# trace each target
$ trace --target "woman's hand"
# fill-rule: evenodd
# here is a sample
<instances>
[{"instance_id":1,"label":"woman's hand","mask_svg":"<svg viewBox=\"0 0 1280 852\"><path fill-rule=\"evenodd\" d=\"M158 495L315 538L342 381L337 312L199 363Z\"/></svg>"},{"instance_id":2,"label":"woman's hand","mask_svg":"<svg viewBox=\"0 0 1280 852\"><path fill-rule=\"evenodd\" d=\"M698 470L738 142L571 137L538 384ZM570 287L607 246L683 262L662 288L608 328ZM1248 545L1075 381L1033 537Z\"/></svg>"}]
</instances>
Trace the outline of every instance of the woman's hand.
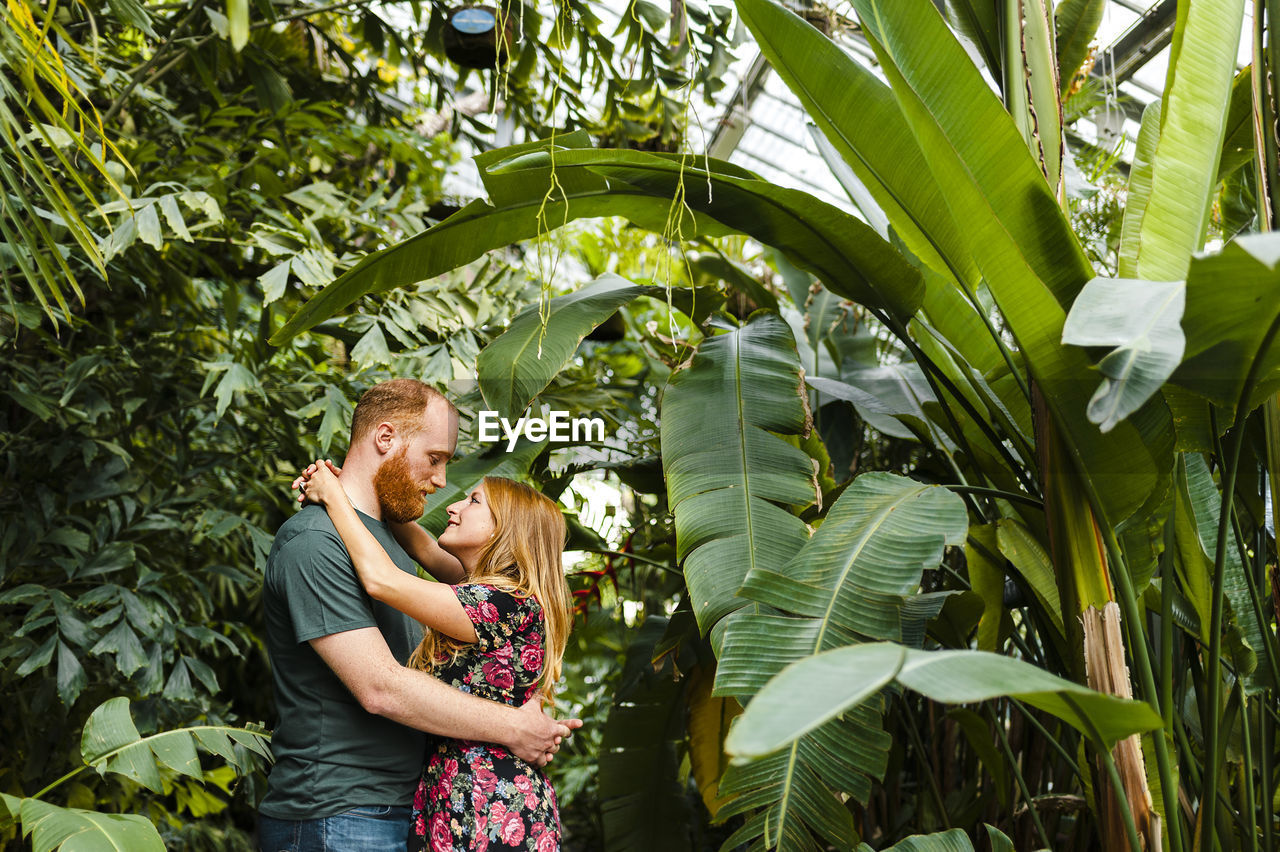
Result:
<instances>
[{"instance_id":1,"label":"woman's hand","mask_svg":"<svg viewBox=\"0 0 1280 852\"><path fill-rule=\"evenodd\" d=\"M301 503L314 503L323 505L342 491L337 477L341 470L329 459L313 461L293 482L292 489L301 491L297 499Z\"/></svg>"}]
</instances>

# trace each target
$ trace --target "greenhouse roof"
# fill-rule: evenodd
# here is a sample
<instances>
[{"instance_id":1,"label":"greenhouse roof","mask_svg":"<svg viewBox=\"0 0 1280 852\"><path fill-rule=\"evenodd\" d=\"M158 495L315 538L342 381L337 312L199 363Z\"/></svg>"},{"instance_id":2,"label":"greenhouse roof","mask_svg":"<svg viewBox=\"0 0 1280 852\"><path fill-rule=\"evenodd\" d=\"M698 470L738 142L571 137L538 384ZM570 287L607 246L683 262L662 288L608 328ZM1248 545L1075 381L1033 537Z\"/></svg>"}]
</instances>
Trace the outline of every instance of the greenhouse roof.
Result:
<instances>
[{"instance_id":1,"label":"greenhouse roof","mask_svg":"<svg viewBox=\"0 0 1280 852\"><path fill-rule=\"evenodd\" d=\"M728 159L780 184L802 189L848 209L853 205L823 157L798 101L751 45L744 45L728 76L728 84L717 97L721 110L708 124L710 138L707 145L712 155ZM1098 87L1100 108L1073 122L1067 130L1080 141L1112 148L1120 146L1121 159L1130 162L1143 108L1163 93L1176 12L1176 0L1109 0L1096 39L1095 63L1090 75ZM838 21L836 39L850 56L874 69L876 65L874 55L859 33L855 19ZM1250 61L1252 18L1246 11L1237 61L1241 68Z\"/></svg>"},{"instance_id":2,"label":"greenhouse roof","mask_svg":"<svg viewBox=\"0 0 1280 852\"><path fill-rule=\"evenodd\" d=\"M852 212L854 204L818 147L823 141L813 130L800 103L770 67L743 26L744 43L737 48L737 57L723 77L725 85L716 95L713 107L694 100L688 138L692 150L736 163L777 184L803 190ZM1096 89L1095 106L1068 125L1067 131L1076 141L1116 150L1123 161L1130 162L1143 108L1163 92L1176 13L1176 0L1108 0L1094 43L1094 63L1089 75ZM877 64L871 48L861 36L856 18L842 2L835 20L833 39L853 58L874 70ZM1252 14L1246 10L1237 59L1239 68L1250 62ZM468 174L456 174L451 189L464 195L483 195L477 179ZM605 2L599 12L609 26L609 5L620 7L612 12L615 22L625 4Z\"/></svg>"}]
</instances>

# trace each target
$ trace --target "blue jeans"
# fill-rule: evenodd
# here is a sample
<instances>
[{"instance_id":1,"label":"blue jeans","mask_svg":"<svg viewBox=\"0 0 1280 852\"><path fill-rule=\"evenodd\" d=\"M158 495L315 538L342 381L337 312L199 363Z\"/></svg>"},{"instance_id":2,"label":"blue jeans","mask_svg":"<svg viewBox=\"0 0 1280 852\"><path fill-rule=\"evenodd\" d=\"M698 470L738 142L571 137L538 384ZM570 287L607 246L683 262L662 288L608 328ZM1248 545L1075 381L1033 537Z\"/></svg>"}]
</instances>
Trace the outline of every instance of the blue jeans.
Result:
<instances>
[{"instance_id":1,"label":"blue jeans","mask_svg":"<svg viewBox=\"0 0 1280 852\"><path fill-rule=\"evenodd\" d=\"M259 814L259 842L261 852L387 852L406 852L412 809L407 806L361 806L333 816L308 820L282 820Z\"/></svg>"}]
</instances>

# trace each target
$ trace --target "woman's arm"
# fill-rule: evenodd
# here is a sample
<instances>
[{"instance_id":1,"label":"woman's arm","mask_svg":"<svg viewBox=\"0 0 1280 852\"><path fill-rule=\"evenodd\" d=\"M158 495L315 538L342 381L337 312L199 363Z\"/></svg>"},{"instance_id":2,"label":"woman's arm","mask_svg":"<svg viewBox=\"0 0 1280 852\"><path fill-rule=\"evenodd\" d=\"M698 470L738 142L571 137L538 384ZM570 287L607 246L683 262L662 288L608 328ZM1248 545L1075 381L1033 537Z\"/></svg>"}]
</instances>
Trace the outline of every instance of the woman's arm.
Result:
<instances>
[{"instance_id":1,"label":"woman's arm","mask_svg":"<svg viewBox=\"0 0 1280 852\"><path fill-rule=\"evenodd\" d=\"M460 561L439 546L434 537L417 523L409 522L387 522L397 541L413 559L437 580L444 583L455 584L465 579L465 570ZM327 459L322 463L318 460L307 468L293 483L293 488L297 489L311 477L319 467L327 467L334 475L340 475L341 469ZM298 502L305 502L306 494L299 494Z\"/></svg>"},{"instance_id":2,"label":"woman's arm","mask_svg":"<svg viewBox=\"0 0 1280 852\"><path fill-rule=\"evenodd\" d=\"M440 547L434 538L418 522L411 521L402 523L390 522L388 524L395 538L411 557L438 581L450 584L461 582L465 577L465 571L460 561Z\"/></svg>"},{"instance_id":3,"label":"woman's arm","mask_svg":"<svg viewBox=\"0 0 1280 852\"><path fill-rule=\"evenodd\" d=\"M315 471L300 484L306 498L324 506L351 558L361 582L369 595L447 635L464 642L476 642L477 638L474 626L451 588L447 585L422 579L397 567L358 516L346 496L338 479L323 462L318 462Z\"/></svg>"}]
</instances>

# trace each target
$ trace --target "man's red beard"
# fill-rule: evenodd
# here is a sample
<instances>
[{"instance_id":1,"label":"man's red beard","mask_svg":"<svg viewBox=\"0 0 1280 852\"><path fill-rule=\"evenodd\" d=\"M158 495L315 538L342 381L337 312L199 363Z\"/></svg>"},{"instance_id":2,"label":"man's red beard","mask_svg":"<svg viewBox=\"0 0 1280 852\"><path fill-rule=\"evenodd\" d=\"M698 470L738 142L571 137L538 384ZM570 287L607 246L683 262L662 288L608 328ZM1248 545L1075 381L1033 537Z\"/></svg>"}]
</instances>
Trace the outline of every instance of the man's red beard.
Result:
<instances>
[{"instance_id":1,"label":"man's red beard","mask_svg":"<svg viewBox=\"0 0 1280 852\"><path fill-rule=\"evenodd\" d=\"M421 488L411 475L407 455L407 448L402 448L399 452L384 462L374 474L373 484L383 518L393 522L407 522L416 520L423 514L425 507L425 499Z\"/></svg>"}]
</instances>

